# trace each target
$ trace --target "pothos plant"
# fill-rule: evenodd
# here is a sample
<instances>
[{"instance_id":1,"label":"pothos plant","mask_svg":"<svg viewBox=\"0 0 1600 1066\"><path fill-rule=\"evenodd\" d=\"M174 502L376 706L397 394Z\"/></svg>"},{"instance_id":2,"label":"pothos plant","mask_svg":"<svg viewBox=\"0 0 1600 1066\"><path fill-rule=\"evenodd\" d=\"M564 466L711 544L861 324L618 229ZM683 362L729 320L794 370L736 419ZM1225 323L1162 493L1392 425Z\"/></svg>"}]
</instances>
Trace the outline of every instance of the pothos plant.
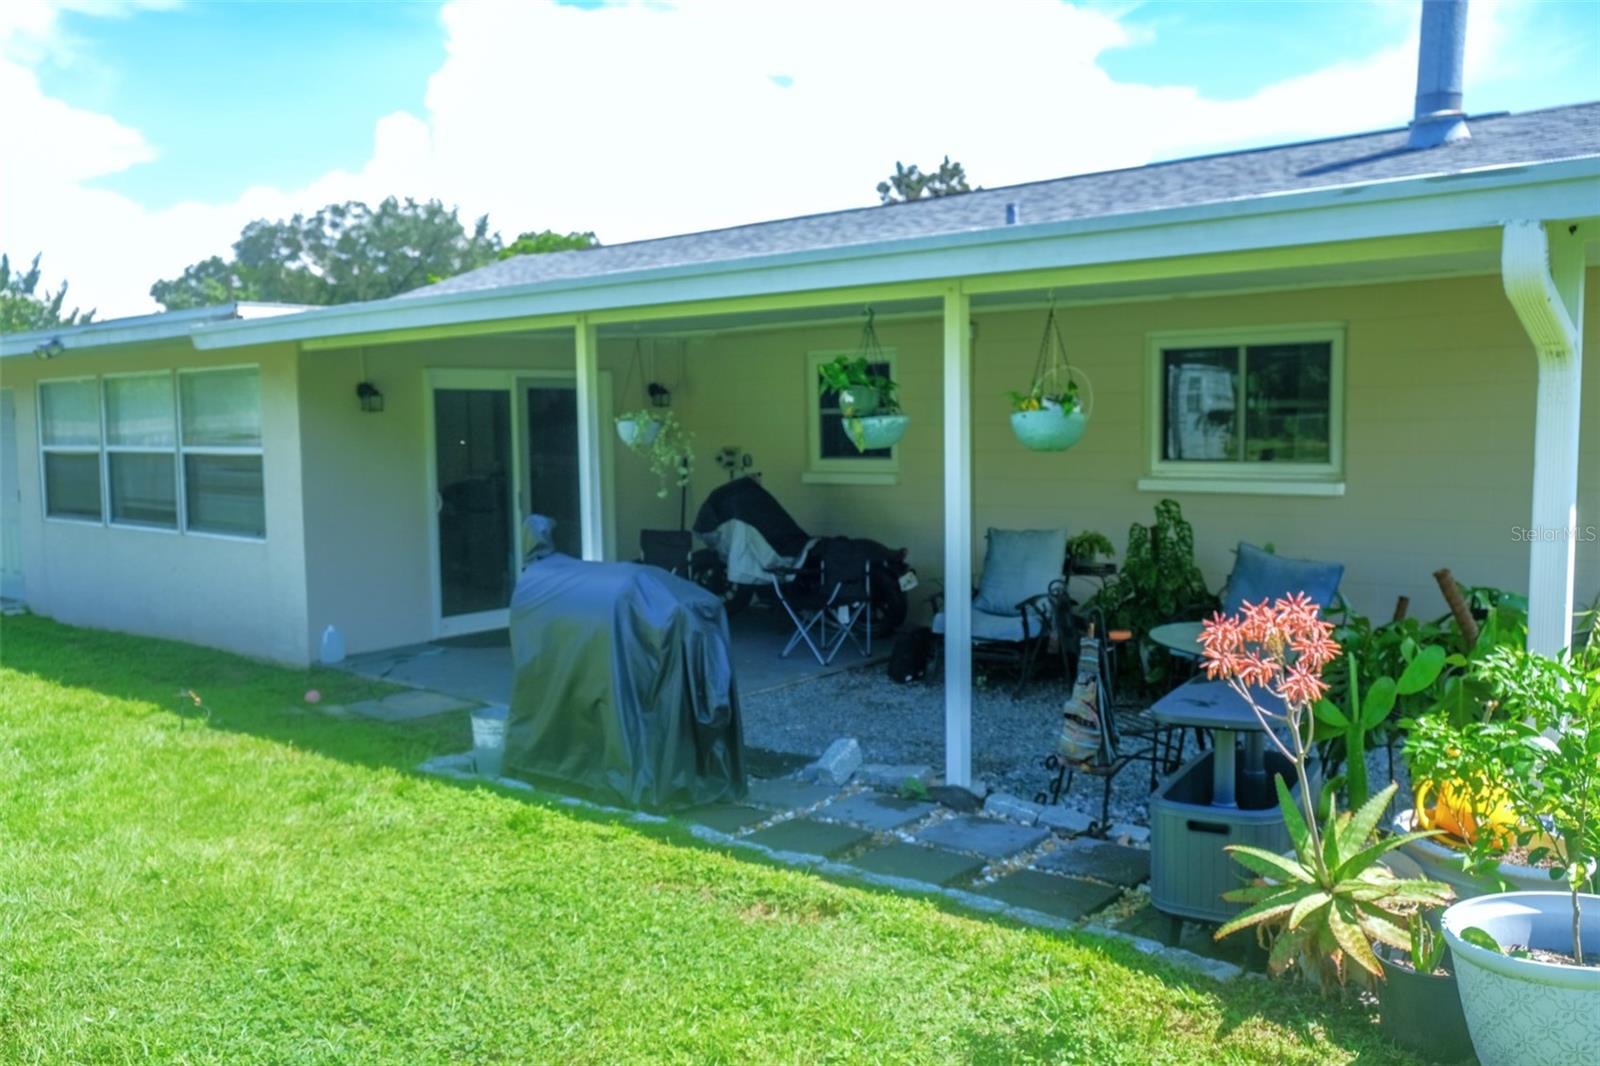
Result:
<instances>
[{"instance_id":1,"label":"pothos plant","mask_svg":"<svg viewBox=\"0 0 1600 1066\"><path fill-rule=\"evenodd\" d=\"M1069 380L1064 387L1050 388L1040 379L1026 392L1008 392L1014 411L1021 412L1044 410L1059 410L1069 414L1082 408L1077 381Z\"/></svg>"},{"instance_id":2,"label":"pothos plant","mask_svg":"<svg viewBox=\"0 0 1600 1066\"><path fill-rule=\"evenodd\" d=\"M871 371L871 362L864 356L841 355L818 366L818 387L820 393L833 392L837 393L853 389L863 389L875 392L878 398L877 414L893 414L898 412L897 384L891 377Z\"/></svg>"},{"instance_id":3,"label":"pothos plant","mask_svg":"<svg viewBox=\"0 0 1600 1066\"><path fill-rule=\"evenodd\" d=\"M641 426L653 421L659 425L659 430L652 435L639 433L626 445L632 451L646 459L652 471L662 483L656 495L660 498L666 498L673 487L683 488L689 484L694 464L694 454L691 435L686 432L671 411L642 409L617 415L616 422L634 421Z\"/></svg>"},{"instance_id":4,"label":"pothos plant","mask_svg":"<svg viewBox=\"0 0 1600 1066\"><path fill-rule=\"evenodd\" d=\"M1448 886L1428 880L1398 878L1377 860L1396 847L1431 834L1420 832L1374 840L1376 827L1398 786L1391 784L1354 811L1340 814L1331 793L1325 796L1327 812L1319 825L1317 800L1307 773L1313 707L1327 690L1321 671L1342 653L1331 624L1320 619L1318 607L1299 592L1271 603L1246 604L1239 616L1216 615L1204 625L1202 638L1203 660L1208 677L1225 680L1251 707L1268 739L1293 765L1299 793L1293 795L1281 776L1274 778L1281 815L1293 845L1293 857L1245 845L1228 845L1224 850L1259 879L1254 884L1225 893L1223 898L1248 905L1246 910L1217 929L1218 939L1252 927L1270 944L1268 971L1279 975L1293 966L1327 995L1343 988L1352 977L1366 986L1382 978L1383 970L1373 950L1374 941L1404 952L1413 946L1404 922L1418 908L1443 906L1454 897ZM1263 706L1262 691L1276 697L1277 711Z\"/></svg>"}]
</instances>

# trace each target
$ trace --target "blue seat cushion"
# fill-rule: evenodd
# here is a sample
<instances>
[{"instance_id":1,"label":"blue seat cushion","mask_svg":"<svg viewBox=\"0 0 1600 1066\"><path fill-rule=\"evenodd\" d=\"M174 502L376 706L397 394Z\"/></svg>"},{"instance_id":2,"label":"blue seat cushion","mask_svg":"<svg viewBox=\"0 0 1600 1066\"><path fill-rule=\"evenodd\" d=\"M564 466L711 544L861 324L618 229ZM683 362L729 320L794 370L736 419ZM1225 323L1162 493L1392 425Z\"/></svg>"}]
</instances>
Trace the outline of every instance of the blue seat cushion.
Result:
<instances>
[{"instance_id":1,"label":"blue seat cushion","mask_svg":"<svg viewBox=\"0 0 1600 1066\"><path fill-rule=\"evenodd\" d=\"M1263 600L1273 601L1295 592L1302 592L1325 610L1334 604L1344 569L1343 564L1296 559L1280 556L1244 542L1239 542L1234 566L1222 593L1222 611L1229 614L1237 612L1245 602L1258 603Z\"/></svg>"},{"instance_id":2,"label":"blue seat cushion","mask_svg":"<svg viewBox=\"0 0 1600 1066\"><path fill-rule=\"evenodd\" d=\"M1023 619L1020 613L1014 612L1008 615L996 615L974 609L971 617L972 637L973 641L1020 642L1025 639ZM1044 631L1044 621L1034 614L1028 621L1027 634L1037 638ZM945 614L941 612L934 616L932 629L935 634L943 635L945 631Z\"/></svg>"},{"instance_id":3,"label":"blue seat cushion","mask_svg":"<svg viewBox=\"0 0 1600 1066\"><path fill-rule=\"evenodd\" d=\"M986 535L987 547L985 561L973 607L977 610L1000 615L1014 614L1022 601L1047 592L1052 582L1061 577L1068 537L1067 530L1002 530L990 528Z\"/></svg>"}]
</instances>

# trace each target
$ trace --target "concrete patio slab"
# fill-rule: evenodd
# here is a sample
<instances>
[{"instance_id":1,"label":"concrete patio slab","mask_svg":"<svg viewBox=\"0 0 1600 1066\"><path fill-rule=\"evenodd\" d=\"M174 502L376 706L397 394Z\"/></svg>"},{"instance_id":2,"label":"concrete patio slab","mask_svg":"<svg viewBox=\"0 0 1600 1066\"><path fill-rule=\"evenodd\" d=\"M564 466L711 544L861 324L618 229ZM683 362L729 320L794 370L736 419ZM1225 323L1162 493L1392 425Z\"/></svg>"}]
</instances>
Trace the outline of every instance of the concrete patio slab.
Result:
<instances>
[{"instance_id":1,"label":"concrete patio slab","mask_svg":"<svg viewBox=\"0 0 1600 1066\"><path fill-rule=\"evenodd\" d=\"M749 781L746 802L775 810L792 810L808 808L827 800L838 793L840 787L826 783L818 783L789 778L771 780L753 779Z\"/></svg>"},{"instance_id":2,"label":"concrete patio slab","mask_svg":"<svg viewBox=\"0 0 1600 1066\"><path fill-rule=\"evenodd\" d=\"M1121 890L1115 887L1024 868L978 890L978 894L1001 900L1014 906L1023 907L1075 921L1105 906L1117 898Z\"/></svg>"},{"instance_id":3,"label":"concrete patio slab","mask_svg":"<svg viewBox=\"0 0 1600 1066\"><path fill-rule=\"evenodd\" d=\"M902 843L896 843L867 851L850 862L851 866L873 873L936 885L948 885L969 880L981 871L985 860L971 856L932 847Z\"/></svg>"},{"instance_id":4,"label":"concrete patio slab","mask_svg":"<svg viewBox=\"0 0 1600 1066\"><path fill-rule=\"evenodd\" d=\"M804 818L797 818L771 826L752 834L745 839L777 851L784 851L829 858L835 857L868 840L871 834L853 827L814 821Z\"/></svg>"},{"instance_id":5,"label":"concrete patio slab","mask_svg":"<svg viewBox=\"0 0 1600 1066\"><path fill-rule=\"evenodd\" d=\"M1036 869L1099 880L1124 887L1131 887L1148 879L1150 871L1150 853L1146 850L1094 839L1081 838L1069 841L1035 861L1033 865Z\"/></svg>"},{"instance_id":6,"label":"concrete patio slab","mask_svg":"<svg viewBox=\"0 0 1600 1066\"><path fill-rule=\"evenodd\" d=\"M731 834L771 818L771 812L740 804L716 804L687 810L682 816L684 820L697 823L720 832Z\"/></svg>"},{"instance_id":7,"label":"concrete patio slab","mask_svg":"<svg viewBox=\"0 0 1600 1066\"><path fill-rule=\"evenodd\" d=\"M935 804L868 792L864 792L834 800L815 812L817 816L851 823L876 831L889 831L918 821L937 809Z\"/></svg>"},{"instance_id":8,"label":"concrete patio slab","mask_svg":"<svg viewBox=\"0 0 1600 1066\"><path fill-rule=\"evenodd\" d=\"M405 722L451 712L465 710L476 705L471 702L437 692L422 690L409 690L396 693L379 700L367 700L349 704L344 708L347 712L390 723Z\"/></svg>"},{"instance_id":9,"label":"concrete patio slab","mask_svg":"<svg viewBox=\"0 0 1600 1066\"><path fill-rule=\"evenodd\" d=\"M1038 845L1051 836L1048 830L1024 826L974 815L965 815L932 825L918 833L916 838L921 842L960 851L975 853L992 860L1002 859Z\"/></svg>"}]
</instances>

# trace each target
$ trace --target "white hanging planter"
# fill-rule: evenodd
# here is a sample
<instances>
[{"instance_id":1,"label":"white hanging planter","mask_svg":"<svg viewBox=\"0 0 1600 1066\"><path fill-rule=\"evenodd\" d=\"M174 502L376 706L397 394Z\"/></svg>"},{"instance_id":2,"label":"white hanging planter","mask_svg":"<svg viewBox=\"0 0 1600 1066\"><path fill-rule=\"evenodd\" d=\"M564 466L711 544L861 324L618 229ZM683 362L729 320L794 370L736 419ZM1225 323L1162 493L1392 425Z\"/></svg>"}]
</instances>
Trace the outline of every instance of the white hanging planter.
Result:
<instances>
[{"instance_id":1,"label":"white hanging planter","mask_svg":"<svg viewBox=\"0 0 1600 1066\"><path fill-rule=\"evenodd\" d=\"M635 418L628 417L616 419L616 429L619 437L626 446L632 447L636 446L645 447L653 443L661 430L661 422L653 418Z\"/></svg>"},{"instance_id":2,"label":"white hanging planter","mask_svg":"<svg viewBox=\"0 0 1600 1066\"><path fill-rule=\"evenodd\" d=\"M1046 319L1033 381L1027 393L1012 393L1015 408L1010 417L1013 433L1024 447L1036 452L1058 452L1070 449L1083 437L1093 406L1093 389L1086 375L1067 361L1053 302Z\"/></svg>"},{"instance_id":3,"label":"white hanging planter","mask_svg":"<svg viewBox=\"0 0 1600 1066\"><path fill-rule=\"evenodd\" d=\"M848 435L860 452L891 447L902 439L909 425L909 416L902 414L891 414L844 419L844 426Z\"/></svg>"}]
</instances>

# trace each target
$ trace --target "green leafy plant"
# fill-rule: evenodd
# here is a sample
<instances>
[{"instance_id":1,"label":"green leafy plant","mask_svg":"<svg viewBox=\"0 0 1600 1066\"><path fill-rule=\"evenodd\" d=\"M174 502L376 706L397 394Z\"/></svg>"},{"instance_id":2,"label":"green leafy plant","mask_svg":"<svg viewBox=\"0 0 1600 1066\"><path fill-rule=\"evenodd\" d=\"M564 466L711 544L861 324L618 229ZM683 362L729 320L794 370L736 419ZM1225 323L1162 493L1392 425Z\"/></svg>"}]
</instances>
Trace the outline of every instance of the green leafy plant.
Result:
<instances>
[{"instance_id":1,"label":"green leafy plant","mask_svg":"<svg viewBox=\"0 0 1600 1066\"><path fill-rule=\"evenodd\" d=\"M929 791L927 785L920 777L908 776L902 782L898 791L902 799L918 801L926 801L929 797Z\"/></svg>"},{"instance_id":2,"label":"green leafy plant","mask_svg":"<svg viewBox=\"0 0 1600 1066\"><path fill-rule=\"evenodd\" d=\"M1270 742L1294 765L1298 796L1279 775L1274 782L1281 814L1294 848L1292 857L1245 845L1230 845L1223 849L1260 879L1255 884L1223 894L1229 901L1247 904L1246 910L1217 929L1218 940L1251 927L1270 944L1268 971L1279 975L1293 966L1326 994L1342 988L1353 976L1367 985L1383 976L1372 942L1408 951L1411 940L1400 923L1415 908L1440 906L1453 898L1449 887L1432 881L1400 879L1378 861L1385 854L1427 832L1373 840L1377 824L1398 786L1392 783L1352 813L1340 814L1331 792L1324 796L1327 812L1319 825L1316 799L1305 767L1311 751L1312 708L1327 690L1321 671L1342 652L1331 636L1334 626L1320 619L1318 608L1301 593L1271 603L1249 604L1236 616L1217 616L1205 624L1201 641L1207 676L1224 679L1252 708ZM1260 700L1265 690L1283 710L1268 710Z\"/></svg>"},{"instance_id":3,"label":"green leafy plant","mask_svg":"<svg viewBox=\"0 0 1600 1066\"><path fill-rule=\"evenodd\" d=\"M660 426L654 435L641 431L626 445L632 451L646 459L652 471L660 480L661 486L657 493L659 498L667 498L672 487L685 488L691 480L695 460L691 435L684 430L672 412L645 408L620 414L614 420L619 423L630 421L641 427L653 422Z\"/></svg>"},{"instance_id":4,"label":"green leafy plant","mask_svg":"<svg viewBox=\"0 0 1600 1066\"><path fill-rule=\"evenodd\" d=\"M1462 732L1488 739L1487 749L1500 757L1492 778L1516 816L1514 831L1517 845L1527 850L1529 863L1548 866L1552 880L1564 882L1571 895L1573 956L1578 965L1585 965L1580 933L1582 893L1594 887L1600 855L1600 649L1592 644L1566 658L1553 658L1514 648L1499 648L1484 661L1479 674L1491 684L1505 716L1468 725ZM1475 855L1495 847L1494 834L1481 834L1472 844Z\"/></svg>"},{"instance_id":5,"label":"green leafy plant","mask_svg":"<svg viewBox=\"0 0 1600 1066\"><path fill-rule=\"evenodd\" d=\"M1043 409L1058 409L1070 413L1081 408L1082 403L1077 382L1070 379L1063 388L1047 389L1043 381L1036 382L1027 392L1009 391L1009 395L1014 411L1020 412L1035 411Z\"/></svg>"},{"instance_id":6,"label":"green leafy plant","mask_svg":"<svg viewBox=\"0 0 1600 1066\"><path fill-rule=\"evenodd\" d=\"M1104 535L1094 530L1086 530L1071 537L1068 542L1068 552L1073 561L1078 564L1089 564L1099 559L1111 559L1115 554L1114 544Z\"/></svg>"},{"instance_id":7,"label":"green leafy plant","mask_svg":"<svg viewBox=\"0 0 1600 1066\"><path fill-rule=\"evenodd\" d=\"M1413 969L1420 974L1429 975L1442 971L1447 942L1427 919L1424 912L1420 909L1411 913L1407 925L1409 961Z\"/></svg>"},{"instance_id":8,"label":"green leafy plant","mask_svg":"<svg viewBox=\"0 0 1600 1066\"><path fill-rule=\"evenodd\" d=\"M857 389L877 392L879 404L876 414L893 414L899 411L897 395L898 383L886 375L873 372L868 357L842 355L818 366L818 382L819 394Z\"/></svg>"},{"instance_id":9,"label":"green leafy plant","mask_svg":"<svg viewBox=\"0 0 1600 1066\"><path fill-rule=\"evenodd\" d=\"M1155 521L1150 527L1134 522L1130 527L1127 548L1118 575L1108 580L1089 602L1103 611L1110 627L1130 630L1141 640L1153 627L1174 620L1197 619L1216 607L1217 601L1205 585L1204 578L1194 560L1193 531L1175 500L1165 499L1155 506ZM1145 681L1159 681L1162 671L1158 665L1146 671Z\"/></svg>"},{"instance_id":10,"label":"green leafy plant","mask_svg":"<svg viewBox=\"0 0 1600 1066\"><path fill-rule=\"evenodd\" d=\"M1335 731L1343 741L1346 768L1342 783L1350 806L1355 807L1366 803L1369 793L1366 757L1367 736L1387 721L1398 699L1424 692L1432 686L1444 668L1447 652L1442 645L1413 646L1398 679L1387 674L1369 678L1364 691L1357 657L1346 656L1343 706L1326 697L1318 701L1313 711L1318 729Z\"/></svg>"}]
</instances>

